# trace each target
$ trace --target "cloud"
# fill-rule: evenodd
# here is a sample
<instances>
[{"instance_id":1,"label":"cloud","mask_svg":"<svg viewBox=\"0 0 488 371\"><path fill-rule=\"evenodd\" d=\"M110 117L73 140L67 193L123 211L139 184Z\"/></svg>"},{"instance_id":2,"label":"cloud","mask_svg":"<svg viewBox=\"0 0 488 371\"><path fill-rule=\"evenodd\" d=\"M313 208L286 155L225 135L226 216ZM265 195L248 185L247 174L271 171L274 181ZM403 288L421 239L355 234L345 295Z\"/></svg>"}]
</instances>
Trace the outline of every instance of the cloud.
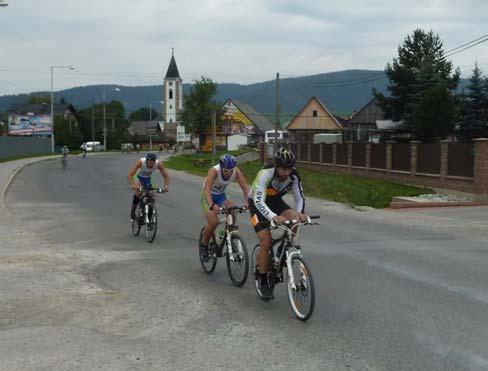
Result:
<instances>
[{"instance_id":1,"label":"cloud","mask_svg":"<svg viewBox=\"0 0 488 371\"><path fill-rule=\"evenodd\" d=\"M488 2L475 0L460 1L442 0L351 1L289 0L171 0L53 0L42 2L23 0L10 0L9 7L0 9L2 18L0 76L0 94L26 92L36 90L48 90L50 85L49 66L56 64L73 64L77 69L72 72L56 70L55 89L99 83L119 83L129 85L160 84L168 64L172 47L176 47L176 59L183 78L186 82L205 74L220 82L234 82L247 83L273 79L276 73L303 75L346 69L383 69L386 63L392 59L406 35L419 27L439 33L447 50L484 34L485 16L488 12ZM469 73L476 58L488 72L488 52L485 44L454 56L453 62Z\"/></svg>"}]
</instances>

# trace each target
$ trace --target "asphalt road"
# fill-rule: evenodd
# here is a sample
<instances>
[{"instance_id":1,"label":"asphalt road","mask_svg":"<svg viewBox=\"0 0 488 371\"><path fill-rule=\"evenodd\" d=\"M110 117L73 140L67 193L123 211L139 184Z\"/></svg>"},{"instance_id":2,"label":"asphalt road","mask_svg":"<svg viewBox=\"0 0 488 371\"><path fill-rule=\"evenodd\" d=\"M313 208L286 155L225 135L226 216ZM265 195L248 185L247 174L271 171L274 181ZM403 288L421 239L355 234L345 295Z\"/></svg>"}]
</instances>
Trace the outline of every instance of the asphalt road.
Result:
<instances>
[{"instance_id":1,"label":"asphalt road","mask_svg":"<svg viewBox=\"0 0 488 371\"><path fill-rule=\"evenodd\" d=\"M242 289L231 286L223 259L212 276L203 274L198 260L197 237L203 221L198 201L203 179L173 171L170 193L158 196L160 224L155 242L150 244L131 235L128 217L131 195L124 177L137 156L116 154L70 159L67 171L61 170L58 161L45 162L27 167L17 176L7 194L6 206L14 215L9 221L17 226L8 239L8 245L20 255L11 257L0 276L0 369L5 370L181 370L435 370L488 370L488 233L487 208L408 211L360 211L323 201L308 200L310 213L323 215L319 227L303 228L303 253L314 272L317 300L314 316L306 324L294 319L288 306L285 287L278 287L274 300L268 303L259 301L250 279ZM245 215L239 221L250 252L256 241ZM236 200L242 199L238 190L232 189L229 194Z\"/></svg>"}]
</instances>

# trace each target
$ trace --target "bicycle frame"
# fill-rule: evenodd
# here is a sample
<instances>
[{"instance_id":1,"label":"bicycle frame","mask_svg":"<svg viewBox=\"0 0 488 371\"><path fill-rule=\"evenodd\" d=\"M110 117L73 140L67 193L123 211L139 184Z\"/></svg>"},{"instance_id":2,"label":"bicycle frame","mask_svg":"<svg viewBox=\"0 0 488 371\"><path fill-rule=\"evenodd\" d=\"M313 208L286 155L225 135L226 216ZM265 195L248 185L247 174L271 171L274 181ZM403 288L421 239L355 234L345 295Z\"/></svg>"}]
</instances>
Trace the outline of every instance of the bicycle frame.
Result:
<instances>
[{"instance_id":1,"label":"bicycle frame","mask_svg":"<svg viewBox=\"0 0 488 371\"><path fill-rule=\"evenodd\" d=\"M292 230L302 225L313 225L310 219L314 219L317 217L311 217L305 222L300 222L296 220L289 221L288 223L276 225L277 224L272 223L272 229L282 229L284 232L280 238L276 239L272 239L272 243L270 251L271 265L271 271L273 275L273 286L276 282L275 281L278 277L278 282L282 282L283 268L286 264L288 279L293 290L297 290L292 271L292 267L291 265L292 257L296 255L301 256L301 247L292 241L292 234L296 232ZM276 245L280 244L277 250L277 253L282 256L277 257L280 259L276 268L274 265L275 252L274 250ZM297 251L289 252L289 248L293 248Z\"/></svg>"},{"instance_id":2,"label":"bicycle frame","mask_svg":"<svg viewBox=\"0 0 488 371\"><path fill-rule=\"evenodd\" d=\"M220 214L226 214L225 223L224 227L225 233L219 245L217 245L217 250L218 256L222 256L223 249L225 244L227 244L227 253L230 257L232 262L234 258L232 252L232 244L231 246L232 235L237 233L239 228L235 222L235 212L242 213L247 210L243 207L233 206L229 208L223 208L220 210Z\"/></svg>"}]
</instances>

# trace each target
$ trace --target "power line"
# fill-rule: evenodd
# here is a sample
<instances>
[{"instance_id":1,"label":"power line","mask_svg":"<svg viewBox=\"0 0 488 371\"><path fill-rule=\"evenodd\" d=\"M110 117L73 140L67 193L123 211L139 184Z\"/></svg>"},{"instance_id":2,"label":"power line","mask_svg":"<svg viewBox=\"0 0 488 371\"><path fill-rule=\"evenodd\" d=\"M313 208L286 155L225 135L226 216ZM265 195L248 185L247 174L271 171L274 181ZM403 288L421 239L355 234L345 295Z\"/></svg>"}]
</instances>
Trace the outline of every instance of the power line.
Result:
<instances>
[{"instance_id":1,"label":"power line","mask_svg":"<svg viewBox=\"0 0 488 371\"><path fill-rule=\"evenodd\" d=\"M446 54L445 57L447 58L471 48L475 46L485 42L488 41L488 37L485 38L475 43L465 47L461 49L456 51L449 54Z\"/></svg>"},{"instance_id":2,"label":"power line","mask_svg":"<svg viewBox=\"0 0 488 371\"><path fill-rule=\"evenodd\" d=\"M449 50L445 52L446 55L450 53L455 51L456 50L464 47L472 43L482 39L488 37L488 34L486 34L482 36L470 41L459 46L455 48Z\"/></svg>"}]
</instances>

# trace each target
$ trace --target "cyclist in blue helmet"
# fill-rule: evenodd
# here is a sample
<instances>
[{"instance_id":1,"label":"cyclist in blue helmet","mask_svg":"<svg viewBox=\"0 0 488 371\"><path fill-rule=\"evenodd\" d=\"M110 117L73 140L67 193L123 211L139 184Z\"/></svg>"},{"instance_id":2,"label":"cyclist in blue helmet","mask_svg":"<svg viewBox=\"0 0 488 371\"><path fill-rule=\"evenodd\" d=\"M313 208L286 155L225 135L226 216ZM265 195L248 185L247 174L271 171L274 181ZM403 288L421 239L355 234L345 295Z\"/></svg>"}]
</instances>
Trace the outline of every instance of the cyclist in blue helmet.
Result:
<instances>
[{"instance_id":1,"label":"cyclist in blue helmet","mask_svg":"<svg viewBox=\"0 0 488 371\"><path fill-rule=\"evenodd\" d=\"M168 192L170 179L168 174L162 162L157 159L157 154L149 152L146 156L137 160L133 167L129 170L128 177L129 183L134 192L130 214L131 221L135 219L135 210L141 196L140 188L147 188L151 187L151 176L155 170L159 170L164 179L164 185L163 190Z\"/></svg>"},{"instance_id":2,"label":"cyclist in blue helmet","mask_svg":"<svg viewBox=\"0 0 488 371\"><path fill-rule=\"evenodd\" d=\"M218 225L218 213L221 207L230 207L234 205L231 200L227 198L225 191L227 186L235 179L243 192L244 204L247 207L249 187L245 178L241 171L237 166L235 158L229 154L225 154L220 157L218 164L210 168L204 181L200 205L207 222L203 237L203 242L200 246L201 251L201 255L204 260L208 260L208 247L209 241L215 230Z\"/></svg>"}]
</instances>

